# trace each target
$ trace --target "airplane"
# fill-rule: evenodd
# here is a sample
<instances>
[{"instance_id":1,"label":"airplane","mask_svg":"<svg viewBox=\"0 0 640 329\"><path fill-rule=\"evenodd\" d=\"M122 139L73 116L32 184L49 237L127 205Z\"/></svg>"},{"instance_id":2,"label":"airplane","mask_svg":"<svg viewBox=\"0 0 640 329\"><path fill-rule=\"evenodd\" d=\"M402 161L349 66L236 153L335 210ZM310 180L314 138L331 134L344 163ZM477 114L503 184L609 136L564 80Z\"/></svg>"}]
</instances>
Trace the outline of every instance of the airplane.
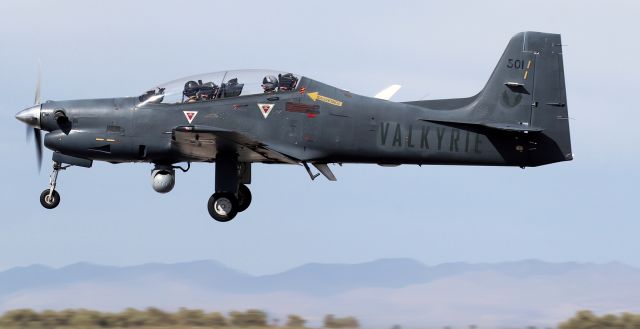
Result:
<instances>
[{"instance_id":1,"label":"airplane","mask_svg":"<svg viewBox=\"0 0 640 329\"><path fill-rule=\"evenodd\" d=\"M215 163L215 193L208 199L207 208L211 218L225 223L249 207L252 197L250 189L252 163L297 165L304 168L312 180L321 175L332 181L337 180L328 164L376 164L384 166L412 165L461 165L534 167L573 159L560 34L523 32L513 36L484 88L474 96L466 98L393 102L389 100L400 87L394 84L374 97L362 96L297 74L259 70L225 71L188 77L159 85L136 97L40 102L40 77L36 87L35 105L17 113L16 118L34 129L39 166L42 160L42 130L46 131L43 144L52 151L53 168L48 188L41 193L40 200L43 207L52 209L59 205L60 196L56 189L58 173L71 166L91 168L93 161L106 161L114 164L140 162L153 164L151 179L153 190L165 194L174 188L176 170L187 172L192 162Z\"/></svg>"}]
</instances>

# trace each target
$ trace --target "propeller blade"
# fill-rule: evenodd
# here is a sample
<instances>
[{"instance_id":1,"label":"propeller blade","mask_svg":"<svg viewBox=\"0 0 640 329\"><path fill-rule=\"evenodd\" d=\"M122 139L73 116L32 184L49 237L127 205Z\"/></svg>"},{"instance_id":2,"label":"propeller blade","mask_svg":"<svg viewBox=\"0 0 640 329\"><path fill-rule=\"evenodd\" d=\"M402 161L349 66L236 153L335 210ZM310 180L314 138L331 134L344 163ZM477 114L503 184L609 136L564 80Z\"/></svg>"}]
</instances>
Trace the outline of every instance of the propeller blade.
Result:
<instances>
[{"instance_id":1,"label":"propeller blade","mask_svg":"<svg viewBox=\"0 0 640 329\"><path fill-rule=\"evenodd\" d=\"M40 104L41 92L41 83L42 69L42 65L40 61L39 60L38 71L38 75L36 85L35 95L34 99L34 103L35 105Z\"/></svg>"},{"instance_id":2,"label":"propeller blade","mask_svg":"<svg viewBox=\"0 0 640 329\"><path fill-rule=\"evenodd\" d=\"M33 133L32 128L28 126L26 126L26 140L28 143Z\"/></svg>"},{"instance_id":3,"label":"propeller blade","mask_svg":"<svg viewBox=\"0 0 640 329\"><path fill-rule=\"evenodd\" d=\"M38 169L39 172L41 170L42 160L42 152L43 154L42 147L42 143L41 130L39 129L35 128L33 129L34 133L36 146L37 159Z\"/></svg>"}]
</instances>

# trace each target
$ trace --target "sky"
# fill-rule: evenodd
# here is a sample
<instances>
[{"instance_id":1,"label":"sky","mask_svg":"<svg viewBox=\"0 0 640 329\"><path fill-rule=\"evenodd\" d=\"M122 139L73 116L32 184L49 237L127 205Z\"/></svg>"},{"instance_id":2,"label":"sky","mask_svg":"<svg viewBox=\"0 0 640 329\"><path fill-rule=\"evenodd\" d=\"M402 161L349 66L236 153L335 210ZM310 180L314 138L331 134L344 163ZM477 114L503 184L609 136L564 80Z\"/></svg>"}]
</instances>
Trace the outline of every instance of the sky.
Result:
<instances>
[{"instance_id":1,"label":"sky","mask_svg":"<svg viewBox=\"0 0 640 329\"><path fill-rule=\"evenodd\" d=\"M82 261L113 265L215 259L231 267L254 274L272 273L310 262L361 262L381 258L408 257L430 264L459 261L496 262L535 258L548 261L621 262L640 267L640 222L637 215L640 150L637 104L640 3L636 1L430 1L281 1L277 2L235 1L17 1L0 1L0 150L3 187L0 192L0 270L37 263L56 267ZM175 190L164 196L153 191L150 184L151 164L95 164L91 169L71 168L59 174L58 187L62 201L58 208L46 211L37 201L51 171L51 151L45 152L42 172L38 173L33 141L26 142L24 125L14 119L14 114L32 105L39 60L42 64L42 98L54 100L134 96L162 82L199 73L246 68L269 68L298 73L362 95L372 95L393 83L404 86L392 100L399 101L472 96L483 87L513 33L530 30L563 34L565 69L574 161L528 169L448 166L402 166L390 169L372 165L346 165L332 168L339 181L310 180L303 168L287 165L254 165L251 207L229 223L217 223L209 217L205 205L214 188L214 164L195 164L187 174L178 173Z\"/></svg>"}]
</instances>

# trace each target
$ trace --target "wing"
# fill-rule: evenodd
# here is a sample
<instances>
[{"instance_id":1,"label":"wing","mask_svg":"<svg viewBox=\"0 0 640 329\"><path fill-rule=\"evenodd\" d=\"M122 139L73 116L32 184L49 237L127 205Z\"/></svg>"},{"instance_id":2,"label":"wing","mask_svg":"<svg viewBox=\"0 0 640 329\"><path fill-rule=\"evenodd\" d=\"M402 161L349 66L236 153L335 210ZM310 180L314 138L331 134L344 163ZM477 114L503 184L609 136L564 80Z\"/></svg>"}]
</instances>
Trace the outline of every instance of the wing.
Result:
<instances>
[{"instance_id":1,"label":"wing","mask_svg":"<svg viewBox=\"0 0 640 329\"><path fill-rule=\"evenodd\" d=\"M375 98L386 100L390 100L397 92L401 87L400 85L394 84L395 85L391 85L385 89L376 94L374 97Z\"/></svg>"},{"instance_id":2,"label":"wing","mask_svg":"<svg viewBox=\"0 0 640 329\"><path fill-rule=\"evenodd\" d=\"M269 146L242 133L212 127L202 126L180 126L173 129L172 134L172 148L179 153L189 158L205 161L211 161L215 159L218 152L223 151L236 152L238 155L238 160L242 162L287 163L298 165L299 161L293 158L269 148Z\"/></svg>"}]
</instances>

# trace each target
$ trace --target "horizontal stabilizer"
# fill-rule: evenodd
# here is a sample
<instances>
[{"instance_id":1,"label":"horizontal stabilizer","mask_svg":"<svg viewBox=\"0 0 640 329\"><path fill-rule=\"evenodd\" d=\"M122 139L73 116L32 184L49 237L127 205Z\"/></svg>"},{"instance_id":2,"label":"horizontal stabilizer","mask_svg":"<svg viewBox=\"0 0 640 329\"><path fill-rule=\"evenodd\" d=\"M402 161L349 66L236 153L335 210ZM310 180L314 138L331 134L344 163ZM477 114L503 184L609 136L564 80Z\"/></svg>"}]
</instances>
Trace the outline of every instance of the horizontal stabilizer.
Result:
<instances>
[{"instance_id":1,"label":"horizontal stabilizer","mask_svg":"<svg viewBox=\"0 0 640 329\"><path fill-rule=\"evenodd\" d=\"M506 131L521 132L542 132L544 129L540 127L535 127L527 125L518 124L490 123L486 123L488 124L483 124L483 126L494 129Z\"/></svg>"},{"instance_id":2,"label":"horizontal stabilizer","mask_svg":"<svg viewBox=\"0 0 640 329\"><path fill-rule=\"evenodd\" d=\"M466 122L450 121L434 120L422 119L422 121L430 122L447 125L454 125L474 126L487 128L495 130L511 132L519 132L523 133L534 132L542 132L544 129L540 127L536 127L524 124L498 123L480 123Z\"/></svg>"},{"instance_id":3,"label":"horizontal stabilizer","mask_svg":"<svg viewBox=\"0 0 640 329\"><path fill-rule=\"evenodd\" d=\"M386 88L375 95L374 98L376 98L385 100L389 100L398 92L401 87L401 85L394 84Z\"/></svg>"}]
</instances>

